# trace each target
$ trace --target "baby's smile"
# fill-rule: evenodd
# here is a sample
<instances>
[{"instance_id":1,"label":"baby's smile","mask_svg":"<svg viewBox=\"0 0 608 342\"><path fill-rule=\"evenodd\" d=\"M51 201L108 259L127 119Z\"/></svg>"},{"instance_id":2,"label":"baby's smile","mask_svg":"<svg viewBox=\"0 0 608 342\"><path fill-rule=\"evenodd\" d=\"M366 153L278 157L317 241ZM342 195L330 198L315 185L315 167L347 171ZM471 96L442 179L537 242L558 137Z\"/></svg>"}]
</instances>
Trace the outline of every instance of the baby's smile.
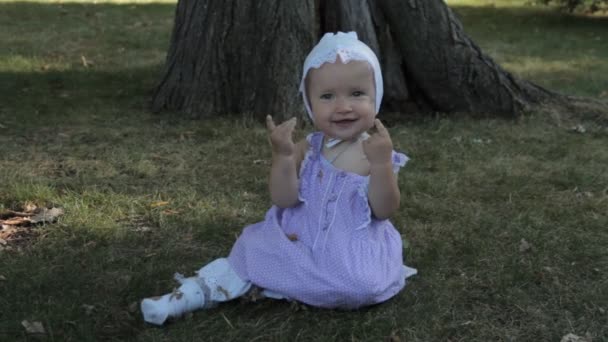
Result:
<instances>
[{"instance_id":1,"label":"baby's smile","mask_svg":"<svg viewBox=\"0 0 608 342\"><path fill-rule=\"evenodd\" d=\"M340 127L345 127L349 126L357 121L357 119L355 118L345 118L347 119L332 120L332 123Z\"/></svg>"}]
</instances>

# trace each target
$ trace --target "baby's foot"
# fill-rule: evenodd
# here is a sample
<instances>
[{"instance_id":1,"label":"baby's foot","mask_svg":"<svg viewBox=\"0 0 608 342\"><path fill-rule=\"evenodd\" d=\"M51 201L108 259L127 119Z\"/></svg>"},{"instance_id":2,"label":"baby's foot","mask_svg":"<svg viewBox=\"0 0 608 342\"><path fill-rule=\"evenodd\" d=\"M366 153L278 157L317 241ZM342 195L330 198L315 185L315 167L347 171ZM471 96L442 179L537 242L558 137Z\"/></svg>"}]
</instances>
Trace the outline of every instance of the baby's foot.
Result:
<instances>
[{"instance_id":1,"label":"baby's foot","mask_svg":"<svg viewBox=\"0 0 608 342\"><path fill-rule=\"evenodd\" d=\"M142 312L144 317L144 321L153 324L158 325L162 325L166 321L169 316L170 308L169 298L170 294L156 297L147 298L143 299L140 306Z\"/></svg>"},{"instance_id":2,"label":"baby's foot","mask_svg":"<svg viewBox=\"0 0 608 342\"><path fill-rule=\"evenodd\" d=\"M176 279L181 283L180 287L171 293L158 297L153 297L142 300L140 307L146 322L157 325L161 325L169 318L181 317L184 313L190 312L203 307L205 303L205 297L204 292L196 277L188 278L184 278L176 275Z\"/></svg>"}]
</instances>

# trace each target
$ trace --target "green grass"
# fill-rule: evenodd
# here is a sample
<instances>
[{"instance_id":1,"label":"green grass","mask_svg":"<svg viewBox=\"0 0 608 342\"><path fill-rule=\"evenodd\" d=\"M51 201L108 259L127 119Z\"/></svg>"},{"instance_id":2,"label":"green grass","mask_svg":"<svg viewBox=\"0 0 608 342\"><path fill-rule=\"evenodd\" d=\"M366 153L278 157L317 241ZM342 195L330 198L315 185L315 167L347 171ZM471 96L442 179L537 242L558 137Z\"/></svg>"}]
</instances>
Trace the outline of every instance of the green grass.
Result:
<instances>
[{"instance_id":1,"label":"green grass","mask_svg":"<svg viewBox=\"0 0 608 342\"><path fill-rule=\"evenodd\" d=\"M62 206L66 213L58 223L38 228L39 235L29 244L0 254L0 341L40 340L61 341L320 340L381 341L395 335L403 341L558 341L568 332L600 341L608 337L608 130L591 122L580 122L586 133L575 132L568 125L536 114L513 121L468 116L413 118L394 123L390 129L395 146L413 159L401 173L402 206L393 220L407 239L406 261L421 272L400 295L384 304L352 312L296 308L283 301L243 304L236 300L159 329L143 323L135 304L144 296L163 293L173 288L172 274L177 271L188 274L217 257L226 255L243 226L260 220L270 204L266 182L270 152L263 126L246 120L189 121L170 114L152 116L147 109L151 91L159 77L172 26L174 3L76 2L0 2L0 132L0 210L28 202ZM597 97L608 87L608 44L608 33L604 19L569 17L539 8L520 7L522 1L451 1L472 37L512 72L559 91ZM46 337L27 336L22 321L41 321L47 332ZM532 247L520 252L522 238ZM167 206L153 207L159 201L169 202Z\"/></svg>"},{"instance_id":2,"label":"green grass","mask_svg":"<svg viewBox=\"0 0 608 342\"><path fill-rule=\"evenodd\" d=\"M456 12L465 25L466 31L480 46L483 50L508 69L523 78L530 79L543 86L569 94L608 98L608 82L606 78L608 67L606 60L608 53L608 17L565 15L550 7L524 7L528 0L512 0L494 1L450 0Z\"/></svg>"}]
</instances>

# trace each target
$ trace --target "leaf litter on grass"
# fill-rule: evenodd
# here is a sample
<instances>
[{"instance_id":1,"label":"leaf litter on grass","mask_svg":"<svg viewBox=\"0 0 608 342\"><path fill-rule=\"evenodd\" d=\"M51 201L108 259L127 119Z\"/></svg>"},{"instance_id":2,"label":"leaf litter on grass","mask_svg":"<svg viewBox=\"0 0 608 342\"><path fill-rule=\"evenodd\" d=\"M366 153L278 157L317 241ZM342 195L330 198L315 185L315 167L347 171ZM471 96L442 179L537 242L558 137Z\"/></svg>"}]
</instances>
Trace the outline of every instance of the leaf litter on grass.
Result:
<instances>
[{"instance_id":1,"label":"leaf litter on grass","mask_svg":"<svg viewBox=\"0 0 608 342\"><path fill-rule=\"evenodd\" d=\"M37 233L35 228L41 225L55 223L64 212L63 208L53 207L39 207L31 203L27 203L17 210L5 210L0 212L0 251L13 249L14 245L19 246L31 240Z\"/></svg>"},{"instance_id":2,"label":"leaf litter on grass","mask_svg":"<svg viewBox=\"0 0 608 342\"><path fill-rule=\"evenodd\" d=\"M25 329L28 334L34 334L32 335L41 334L46 334L46 332L41 322L37 321L31 321L23 320L21 323L22 325Z\"/></svg>"}]
</instances>

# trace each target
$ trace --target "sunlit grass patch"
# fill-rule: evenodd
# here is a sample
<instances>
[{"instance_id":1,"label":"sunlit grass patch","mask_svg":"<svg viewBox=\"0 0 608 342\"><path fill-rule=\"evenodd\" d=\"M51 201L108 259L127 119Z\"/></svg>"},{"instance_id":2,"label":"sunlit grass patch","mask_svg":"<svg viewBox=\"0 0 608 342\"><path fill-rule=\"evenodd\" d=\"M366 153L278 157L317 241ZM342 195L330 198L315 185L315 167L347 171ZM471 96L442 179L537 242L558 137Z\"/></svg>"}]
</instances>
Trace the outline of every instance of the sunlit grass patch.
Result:
<instances>
[{"instance_id":1,"label":"sunlit grass patch","mask_svg":"<svg viewBox=\"0 0 608 342\"><path fill-rule=\"evenodd\" d=\"M29 73L42 72L46 70L52 69L61 71L69 69L69 64L65 63L62 59L45 58L30 56L31 57L20 55L12 55L4 58L0 63L0 72Z\"/></svg>"},{"instance_id":2,"label":"sunlit grass patch","mask_svg":"<svg viewBox=\"0 0 608 342\"><path fill-rule=\"evenodd\" d=\"M602 19L582 17L559 12L552 8L525 6L516 2L496 2L496 6L491 6L489 2L471 1L450 2L455 11L462 19L466 31L482 48L488 55L517 76L529 80L547 88L577 95L600 96L605 92L608 81L603 75L608 75L608 65L604 62L608 57L608 33Z\"/></svg>"},{"instance_id":3,"label":"sunlit grass patch","mask_svg":"<svg viewBox=\"0 0 608 342\"><path fill-rule=\"evenodd\" d=\"M603 75L594 73L595 71L606 69L605 60L590 56L580 56L582 57L555 61L544 59L540 57L522 57L510 59L510 61L505 61L502 65L524 79L535 79L542 80L543 84L550 89L559 88L561 84L564 92L570 94L587 94L601 97L608 88L606 81ZM590 75L587 79L583 80L579 78L581 71Z\"/></svg>"}]
</instances>

